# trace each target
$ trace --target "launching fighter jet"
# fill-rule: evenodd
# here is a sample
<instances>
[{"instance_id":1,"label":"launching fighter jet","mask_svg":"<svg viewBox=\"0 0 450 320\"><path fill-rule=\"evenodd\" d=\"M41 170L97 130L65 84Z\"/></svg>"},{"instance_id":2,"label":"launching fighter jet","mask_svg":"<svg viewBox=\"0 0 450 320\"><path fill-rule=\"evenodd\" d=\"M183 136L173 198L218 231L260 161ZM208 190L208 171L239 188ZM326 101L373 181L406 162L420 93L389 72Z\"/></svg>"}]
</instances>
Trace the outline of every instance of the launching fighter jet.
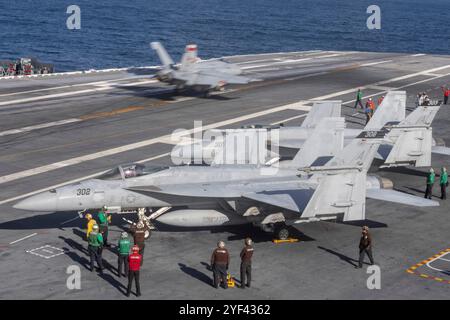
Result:
<instances>
[{"instance_id":1,"label":"launching fighter jet","mask_svg":"<svg viewBox=\"0 0 450 320\"><path fill-rule=\"evenodd\" d=\"M376 176L366 176L381 140L376 138L356 138L343 149L344 118L325 118L320 122L294 158L290 161L265 166L255 165L185 166L154 168L138 164L119 167L99 177L45 192L26 199L16 204L14 208L36 211L63 211L93 209L102 207L126 209L147 207L173 209L153 216L156 221L175 226L197 226L204 227L233 224L252 223L268 232L275 232L279 238L286 238L289 234L288 224L325 220L351 221L365 219L365 196L409 205L424 206L437 206L438 202L383 188L390 183ZM320 158L328 158L325 166L321 165ZM341 147L335 155L336 145ZM317 143L325 140L329 143Z\"/></svg>"},{"instance_id":2,"label":"launching fighter jet","mask_svg":"<svg viewBox=\"0 0 450 320\"><path fill-rule=\"evenodd\" d=\"M387 167L411 165L418 167L431 166L431 153L450 155L450 149L443 146L438 146L436 140L432 138L432 131L431 124L441 105L433 106L419 106L405 118L406 100L406 91L390 91L364 129L366 131L383 130L385 138L378 151L376 158L383 161L383 166ZM268 131L268 143L273 151L273 146L277 147L282 157L291 150L298 150L313 131L315 126L323 117L332 116L340 116L340 101L323 101L314 102L313 106L301 126L286 127L282 126L267 126L259 125L246 127L245 132L264 129ZM213 141L197 141L190 145L176 146L172 151L172 158L179 163L194 163L199 160L209 164L214 164L217 160L217 155L222 154L226 144L222 142L229 133L235 134L236 130L214 130L218 133ZM345 146L361 134L362 130L345 128ZM402 136L402 140L398 139L399 132L409 131Z\"/></svg>"},{"instance_id":3,"label":"launching fighter jet","mask_svg":"<svg viewBox=\"0 0 450 320\"><path fill-rule=\"evenodd\" d=\"M222 90L226 84L247 84L251 79L240 75L242 71L237 65L218 60L200 60L197 55L197 46L192 44L186 46L186 51L183 55L180 64L176 65L164 48L160 42L152 42L151 46L157 53L162 63L162 69L156 75L159 80L171 84L175 84L177 90L181 90L189 87L189 88L207 93L212 90Z\"/></svg>"}]
</instances>

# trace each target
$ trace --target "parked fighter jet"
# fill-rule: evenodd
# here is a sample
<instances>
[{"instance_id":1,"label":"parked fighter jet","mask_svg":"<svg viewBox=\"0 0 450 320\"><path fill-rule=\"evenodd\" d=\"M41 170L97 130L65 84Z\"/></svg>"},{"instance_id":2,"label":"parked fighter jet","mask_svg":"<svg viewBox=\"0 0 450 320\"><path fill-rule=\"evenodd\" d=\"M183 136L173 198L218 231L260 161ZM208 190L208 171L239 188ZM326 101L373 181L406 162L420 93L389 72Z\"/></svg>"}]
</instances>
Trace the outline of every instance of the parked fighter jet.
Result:
<instances>
[{"instance_id":1,"label":"parked fighter jet","mask_svg":"<svg viewBox=\"0 0 450 320\"><path fill-rule=\"evenodd\" d=\"M337 146L343 147L344 118L325 118L320 122L294 158L290 161L265 166L255 165L185 166L154 168L138 164L119 167L99 177L45 192L26 199L16 204L14 208L36 211L62 211L92 209L103 207L126 209L148 207L165 209L151 217L163 223L180 226L199 226L203 227L233 224L252 223L266 231L273 232L280 238L287 238L290 232L286 225L313 221L334 219L340 221L365 220L365 199L373 194L374 198L410 205L423 206L436 206L438 202L383 188L389 184L383 179L373 176L367 176L367 172L375 155L381 140L372 134L365 134L373 138L357 138L334 155ZM333 158L324 165L317 165L323 157ZM169 207L176 209L159 214ZM325 140L329 143L317 143Z\"/></svg>"},{"instance_id":2,"label":"parked fighter jet","mask_svg":"<svg viewBox=\"0 0 450 320\"><path fill-rule=\"evenodd\" d=\"M364 129L366 131L381 130L385 132L384 140L379 149L376 158L383 161L383 167L412 165L418 167L431 166L431 153L450 155L450 148L439 146L436 140L432 138L432 131L431 124L441 105L433 106L419 106L405 118L406 100L406 91L390 91ZM289 127L256 125L245 127L247 135L251 130L259 130L264 129L269 132L267 143L271 145L272 151L274 146L279 150L281 158L292 150L298 150L309 136L320 119L327 116L340 116L340 101L321 101L314 104L301 126L293 126ZM218 133L213 141L197 141L190 145L176 146L172 151L172 158L179 163L195 163L199 160L209 164L215 164L218 160L217 155L223 154L222 149L227 148L224 140L228 134L235 134L236 130L214 130ZM345 145L361 134L362 130L345 128ZM398 139L399 133L408 130L408 134L402 135L402 140Z\"/></svg>"},{"instance_id":3,"label":"parked fighter jet","mask_svg":"<svg viewBox=\"0 0 450 320\"><path fill-rule=\"evenodd\" d=\"M157 78L161 81L176 85L176 90L181 90L188 87L195 90L202 91L207 93L212 90L222 90L226 84L243 84L248 83L250 79L240 75L242 71L237 65L218 60L209 60L203 61L198 58L197 53L197 46L192 44L186 46L186 51L183 55L180 64L176 65L164 48L160 42L152 42L151 46L157 53L162 63L162 70L157 73Z\"/></svg>"}]
</instances>

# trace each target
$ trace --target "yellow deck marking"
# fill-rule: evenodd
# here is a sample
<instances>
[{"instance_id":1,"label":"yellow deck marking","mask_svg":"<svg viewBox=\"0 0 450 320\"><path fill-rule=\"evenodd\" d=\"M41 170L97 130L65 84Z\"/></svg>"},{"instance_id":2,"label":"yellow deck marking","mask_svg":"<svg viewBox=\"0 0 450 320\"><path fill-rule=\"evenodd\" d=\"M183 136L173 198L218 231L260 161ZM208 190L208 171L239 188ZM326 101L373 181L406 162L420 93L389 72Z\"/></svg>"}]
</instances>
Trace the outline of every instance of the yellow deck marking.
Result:
<instances>
[{"instance_id":1,"label":"yellow deck marking","mask_svg":"<svg viewBox=\"0 0 450 320\"><path fill-rule=\"evenodd\" d=\"M439 252L439 254L436 254L431 257L416 264L405 270L408 273L417 275L422 278L434 280L441 283L445 283L450 284L450 280L446 280L442 278L432 276L414 271L415 270L420 267L424 265L428 262L433 260L447 253L448 252L450 252L450 248Z\"/></svg>"},{"instance_id":2,"label":"yellow deck marking","mask_svg":"<svg viewBox=\"0 0 450 320\"><path fill-rule=\"evenodd\" d=\"M118 109L106 112L100 112L86 115L79 117L80 119L84 120L88 120L98 118L103 118L117 115L130 112L144 109L144 107L140 106L129 106L127 107Z\"/></svg>"}]
</instances>

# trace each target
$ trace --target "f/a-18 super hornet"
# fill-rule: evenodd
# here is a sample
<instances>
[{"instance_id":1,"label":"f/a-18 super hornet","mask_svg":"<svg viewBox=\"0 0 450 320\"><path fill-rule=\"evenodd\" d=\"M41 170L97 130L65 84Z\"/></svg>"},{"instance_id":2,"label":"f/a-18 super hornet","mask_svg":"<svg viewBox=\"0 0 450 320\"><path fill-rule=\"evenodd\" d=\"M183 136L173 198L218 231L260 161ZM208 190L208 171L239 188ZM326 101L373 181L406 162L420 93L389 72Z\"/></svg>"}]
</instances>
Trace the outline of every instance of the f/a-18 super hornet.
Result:
<instances>
[{"instance_id":1,"label":"f/a-18 super hornet","mask_svg":"<svg viewBox=\"0 0 450 320\"><path fill-rule=\"evenodd\" d=\"M241 75L242 71L238 65L214 59L208 60L202 60L197 57L197 45L193 44L186 46L186 50L179 64L175 64L160 42L152 42L151 46L157 53L162 63L162 69L156 75L158 80L171 84L176 85L176 90L179 91L188 88L207 93L213 90L222 90L226 84L247 84L251 79Z\"/></svg>"},{"instance_id":2,"label":"f/a-18 super hornet","mask_svg":"<svg viewBox=\"0 0 450 320\"><path fill-rule=\"evenodd\" d=\"M159 209L150 218L163 223L175 226L206 227L235 224L252 223L268 232L275 232L279 238L286 238L289 234L288 225L321 220L352 221L365 219L365 197L418 206L437 206L438 202L384 188L392 184L382 178L366 175L381 142L375 134L366 133L367 138L356 138L343 149L343 134L345 123L343 118L325 118L320 122L293 159L270 165L228 165L206 166L148 167L140 164L121 166L99 177L44 192L21 201L14 206L19 209L37 211L78 211L103 207L124 209L143 208Z\"/></svg>"},{"instance_id":3,"label":"f/a-18 super hornet","mask_svg":"<svg viewBox=\"0 0 450 320\"><path fill-rule=\"evenodd\" d=\"M379 131L384 132L384 139L377 153L376 158L383 161L382 166L387 167L411 165L418 167L431 166L431 153L450 155L450 148L440 145L432 136L432 121L439 110L440 105L418 107L405 118L406 91L390 91L363 130L359 129L345 128L345 146L364 131ZM341 101L319 101L314 103L302 124L298 126L275 126L253 125L238 129L212 130L207 136L215 138L196 141L191 144L178 145L172 151L172 158L179 164L206 163L211 164L223 162L222 155L227 154L223 149L227 148L228 135L236 136L240 134L249 135L252 131L256 132L267 131L267 142L269 150L277 150L281 158L288 156L299 149L311 134L317 124L323 117L334 116L341 116ZM267 158L274 157L273 153L269 152ZM323 141L319 143L327 143Z\"/></svg>"}]
</instances>

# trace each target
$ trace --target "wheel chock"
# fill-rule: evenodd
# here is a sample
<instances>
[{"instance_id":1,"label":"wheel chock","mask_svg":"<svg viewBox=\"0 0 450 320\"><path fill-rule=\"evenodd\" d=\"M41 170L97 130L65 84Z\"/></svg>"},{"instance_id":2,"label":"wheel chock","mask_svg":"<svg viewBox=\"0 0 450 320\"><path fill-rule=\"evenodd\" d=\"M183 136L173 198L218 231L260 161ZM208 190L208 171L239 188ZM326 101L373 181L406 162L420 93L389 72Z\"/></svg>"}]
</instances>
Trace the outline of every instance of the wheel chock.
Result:
<instances>
[{"instance_id":1,"label":"wheel chock","mask_svg":"<svg viewBox=\"0 0 450 320\"><path fill-rule=\"evenodd\" d=\"M227 275L227 281L228 287L235 287L235 281L233 277L232 278L229 272Z\"/></svg>"},{"instance_id":2,"label":"wheel chock","mask_svg":"<svg viewBox=\"0 0 450 320\"><path fill-rule=\"evenodd\" d=\"M272 239L273 243L277 244L284 243L290 243L299 242L300 240L296 238L289 238L284 240L278 239Z\"/></svg>"}]
</instances>

